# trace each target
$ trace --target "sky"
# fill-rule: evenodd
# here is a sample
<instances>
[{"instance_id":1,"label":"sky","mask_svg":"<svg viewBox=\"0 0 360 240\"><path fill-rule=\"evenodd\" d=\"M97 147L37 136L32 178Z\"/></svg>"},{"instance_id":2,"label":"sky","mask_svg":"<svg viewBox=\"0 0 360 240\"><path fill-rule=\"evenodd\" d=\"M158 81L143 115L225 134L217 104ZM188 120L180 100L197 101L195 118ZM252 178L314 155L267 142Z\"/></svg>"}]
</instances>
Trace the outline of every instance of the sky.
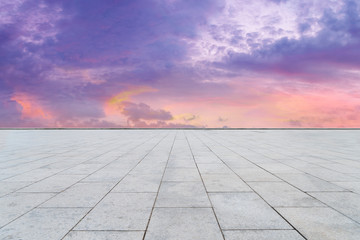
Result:
<instances>
[{"instance_id":1,"label":"sky","mask_svg":"<svg viewBox=\"0 0 360 240\"><path fill-rule=\"evenodd\" d=\"M179 128L183 127L216 128L253 128L360 127L360 2L355 0L129 0L0 0L0 127L142 127Z\"/></svg>"}]
</instances>

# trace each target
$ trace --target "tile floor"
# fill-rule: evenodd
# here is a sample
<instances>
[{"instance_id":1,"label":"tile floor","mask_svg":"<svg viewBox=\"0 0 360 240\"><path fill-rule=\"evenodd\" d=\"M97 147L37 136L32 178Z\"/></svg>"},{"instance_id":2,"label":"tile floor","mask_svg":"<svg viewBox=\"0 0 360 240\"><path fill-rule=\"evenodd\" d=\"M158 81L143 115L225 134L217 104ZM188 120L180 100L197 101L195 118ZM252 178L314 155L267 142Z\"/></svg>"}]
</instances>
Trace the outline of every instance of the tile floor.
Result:
<instances>
[{"instance_id":1,"label":"tile floor","mask_svg":"<svg viewBox=\"0 0 360 240\"><path fill-rule=\"evenodd\" d=\"M170 240L174 239L209 240L216 239L237 240L327 240L337 239L346 240L360 240L360 130L167 130L0 130L0 239L64 239L68 240L79 239Z\"/></svg>"}]
</instances>

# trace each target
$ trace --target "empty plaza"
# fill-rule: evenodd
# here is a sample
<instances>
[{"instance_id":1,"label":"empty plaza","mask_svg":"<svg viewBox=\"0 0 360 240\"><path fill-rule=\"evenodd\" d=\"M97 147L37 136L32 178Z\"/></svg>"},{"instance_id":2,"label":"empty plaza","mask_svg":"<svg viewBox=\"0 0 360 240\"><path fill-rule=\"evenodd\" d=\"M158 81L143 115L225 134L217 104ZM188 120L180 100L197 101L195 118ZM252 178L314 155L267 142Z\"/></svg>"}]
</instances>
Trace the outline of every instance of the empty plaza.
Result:
<instances>
[{"instance_id":1,"label":"empty plaza","mask_svg":"<svg viewBox=\"0 0 360 240\"><path fill-rule=\"evenodd\" d=\"M167 240L177 239L182 240L302 240L325 240L329 239L360 240L360 130L179 130L175 129L133 130L85 130L0 130L0 239L59 239L72 240L76 239Z\"/></svg>"}]
</instances>

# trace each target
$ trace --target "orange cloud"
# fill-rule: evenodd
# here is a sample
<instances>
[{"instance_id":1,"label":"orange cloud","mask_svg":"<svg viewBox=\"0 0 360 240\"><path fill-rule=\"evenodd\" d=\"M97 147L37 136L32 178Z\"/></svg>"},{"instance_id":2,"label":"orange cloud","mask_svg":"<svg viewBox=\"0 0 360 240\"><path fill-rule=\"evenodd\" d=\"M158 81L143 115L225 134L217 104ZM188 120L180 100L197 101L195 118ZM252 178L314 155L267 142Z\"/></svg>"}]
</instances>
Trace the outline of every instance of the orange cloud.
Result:
<instances>
[{"instance_id":1,"label":"orange cloud","mask_svg":"<svg viewBox=\"0 0 360 240\"><path fill-rule=\"evenodd\" d=\"M32 96L25 93L16 93L12 96L11 100L15 101L22 106L22 118L41 118L47 120L52 119L52 115L49 112L45 111L41 105L36 98Z\"/></svg>"},{"instance_id":2,"label":"orange cloud","mask_svg":"<svg viewBox=\"0 0 360 240\"><path fill-rule=\"evenodd\" d=\"M121 92L107 100L105 104L105 113L108 115L119 113L122 108L124 107L123 104L124 101L127 101L132 97L139 94L147 92L154 92L158 90L151 87L145 86L141 86L139 87L131 87L127 90Z\"/></svg>"},{"instance_id":3,"label":"orange cloud","mask_svg":"<svg viewBox=\"0 0 360 240\"><path fill-rule=\"evenodd\" d=\"M349 96L349 94L338 91L321 91L319 92L314 92L310 94L300 94L284 97L276 106L277 115L284 119L278 119L282 122L288 123L291 122L304 127L360 127L360 115L359 111L360 105L360 99Z\"/></svg>"},{"instance_id":4,"label":"orange cloud","mask_svg":"<svg viewBox=\"0 0 360 240\"><path fill-rule=\"evenodd\" d=\"M76 79L76 84L83 83L89 83L97 85L104 83L105 83L105 80L100 78L96 76L95 71L94 71L90 69L80 69L62 68L56 67L53 75L57 77L55 78L68 79L69 84L70 83L74 83L74 79Z\"/></svg>"}]
</instances>

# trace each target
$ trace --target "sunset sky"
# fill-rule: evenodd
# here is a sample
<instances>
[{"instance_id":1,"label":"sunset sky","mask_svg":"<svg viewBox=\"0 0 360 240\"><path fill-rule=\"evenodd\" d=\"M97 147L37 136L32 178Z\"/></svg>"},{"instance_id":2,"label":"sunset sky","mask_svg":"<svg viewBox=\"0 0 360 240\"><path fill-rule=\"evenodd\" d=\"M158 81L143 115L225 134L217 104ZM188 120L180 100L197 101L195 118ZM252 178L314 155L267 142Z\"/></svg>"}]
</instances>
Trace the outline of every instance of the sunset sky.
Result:
<instances>
[{"instance_id":1,"label":"sunset sky","mask_svg":"<svg viewBox=\"0 0 360 240\"><path fill-rule=\"evenodd\" d=\"M356 0L138 0L48 0L0 0L0 127L224 127L243 128L258 127L360 127L360 2Z\"/></svg>"}]
</instances>

